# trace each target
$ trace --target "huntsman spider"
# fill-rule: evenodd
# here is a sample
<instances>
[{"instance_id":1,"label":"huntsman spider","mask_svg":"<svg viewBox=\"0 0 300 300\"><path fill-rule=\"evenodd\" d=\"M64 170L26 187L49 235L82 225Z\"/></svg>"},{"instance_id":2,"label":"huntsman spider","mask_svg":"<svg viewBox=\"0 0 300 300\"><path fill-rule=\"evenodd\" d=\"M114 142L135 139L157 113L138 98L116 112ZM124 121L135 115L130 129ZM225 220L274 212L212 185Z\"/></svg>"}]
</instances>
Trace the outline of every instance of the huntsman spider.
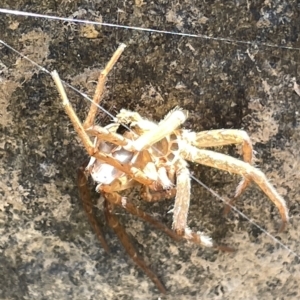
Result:
<instances>
[{"instance_id":1,"label":"huntsman spider","mask_svg":"<svg viewBox=\"0 0 300 300\"><path fill-rule=\"evenodd\" d=\"M228 129L210 130L196 133L185 129L180 129L180 125L184 123L188 116L188 111L177 108L168 113L166 117L157 124L141 117L138 113L124 110L117 115L113 123L105 127L94 124L98 106L103 97L107 76L117 61L126 46L122 43L115 52L105 68L101 71L91 107L83 124L79 120L69 101L61 81L56 71L52 72L52 76L56 84L61 97L63 106L88 153L91 158L86 167L79 170L78 182L83 205L89 220L104 249L108 252L108 245L93 213L93 206L87 185L87 178L89 174L97 184L96 190L104 196L104 210L107 223L114 231L132 259L148 276L162 293L166 293L166 289L158 277L146 264L134 248L129 237L113 212L115 206L119 206L128 212L148 222L176 240L184 239L190 242L207 247L212 247L226 251L231 249L217 245L208 237L199 232L194 232L188 227L187 222L191 191L190 176L186 160L241 175L243 179L238 186L234 197L231 203L244 191L251 181L255 182L279 210L282 220L281 231L288 222L288 212L285 201L268 181L263 172L252 166L253 152L251 141L247 133L241 130ZM118 192L138 185L142 187L142 198L147 201L152 202L175 196L172 230L132 204L127 199L120 196ZM243 161L217 152L202 149L208 147L224 146L231 144L242 144ZM128 124L127 131L123 134L119 134L117 130L121 124Z\"/></svg>"}]
</instances>

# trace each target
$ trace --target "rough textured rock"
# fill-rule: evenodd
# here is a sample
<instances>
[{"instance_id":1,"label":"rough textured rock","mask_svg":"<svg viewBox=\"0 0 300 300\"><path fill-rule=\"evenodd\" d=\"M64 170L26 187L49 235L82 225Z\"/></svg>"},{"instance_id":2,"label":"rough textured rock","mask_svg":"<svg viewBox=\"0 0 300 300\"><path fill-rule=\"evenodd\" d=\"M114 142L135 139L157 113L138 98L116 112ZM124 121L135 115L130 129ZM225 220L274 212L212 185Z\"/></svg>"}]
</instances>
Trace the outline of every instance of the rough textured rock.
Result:
<instances>
[{"instance_id":1,"label":"rough textured rock","mask_svg":"<svg viewBox=\"0 0 300 300\"><path fill-rule=\"evenodd\" d=\"M184 126L196 131L220 128L244 128L253 139L257 153L257 164L285 198L290 209L291 223L284 233L276 235L280 220L276 209L257 187L251 186L236 205L239 209L295 252L299 253L300 196L299 153L300 141L299 116L300 96L294 92L294 80L299 74L300 45L299 4L295 1L201 1L43 1L14 1L2 0L2 7L45 14L178 32L200 34L215 38L222 37L237 41L198 38L102 26L95 26L4 14L0 18L0 38L37 63L50 70L56 69L64 80L92 96L98 72L105 64L121 41L128 46L109 78L106 97L101 104L114 115L120 108L132 109L157 121L176 105L189 109L190 117ZM253 225L234 212L225 218L222 214L222 203L193 181L189 225L194 229L204 231L218 241L235 247L238 251L233 254L219 253L184 243L176 243L144 223L120 211L119 216L133 238L134 243L151 267L157 272L169 291L168 296L161 296L147 277L135 267L112 232L105 226L112 255L105 254L89 225L80 204L76 184L76 170L87 156L60 104L57 92L50 76L5 47L0 45L0 175L0 299L159 299L299 299L300 266L298 258L274 242ZM231 196L240 178L197 165L191 165L193 174L222 196ZM171 226L172 202L141 206ZM84 118L89 106L83 98L68 89L68 94L80 117ZM111 119L100 112L98 121L106 125ZM237 156L235 147L218 150ZM137 193L131 193L130 197L139 200ZM298 49L285 49L279 46L291 46ZM99 219L104 218L100 209ZM269 48L265 43L276 45Z\"/></svg>"}]
</instances>

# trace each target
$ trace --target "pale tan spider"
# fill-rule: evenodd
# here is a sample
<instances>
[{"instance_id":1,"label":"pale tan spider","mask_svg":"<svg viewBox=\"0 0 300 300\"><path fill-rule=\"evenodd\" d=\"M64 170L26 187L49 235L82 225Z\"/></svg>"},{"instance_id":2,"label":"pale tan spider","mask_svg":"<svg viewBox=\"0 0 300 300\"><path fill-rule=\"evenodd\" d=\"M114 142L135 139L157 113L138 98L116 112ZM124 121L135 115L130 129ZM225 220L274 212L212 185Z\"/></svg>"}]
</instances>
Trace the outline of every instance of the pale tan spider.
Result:
<instances>
[{"instance_id":1,"label":"pale tan spider","mask_svg":"<svg viewBox=\"0 0 300 300\"><path fill-rule=\"evenodd\" d=\"M252 166L253 151L250 139L246 132L239 130L226 129L205 131L197 133L178 128L186 121L188 112L175 107L162 121L157 124L142 118L138 113L123 110L118 114L113 123L105 127L94 124L97 108L102 98L107 76L126 46L122 43L112 57L100 75L94 97L87 117L83 125L79 120L70 103L57 73L53 71L52 75L62 99L63 105L86 149L91 158L87 166L79 171L78 180L82 201L90 222L105 250L108 251L108 247L97 221L93 213L93 206L87 186L87 176L91 175L94 181L98 184L96 190L102 193L105 199L104 204L104 209L108 225L113 228L126 250L133 260L150 278L161 292L165 293L166 289L157 276L146 264L134 249L126 232L112 212L116 205L152 224L176 240L185 239L191 242L208 247L213 247L223 250L231 249L215 245L211 239L199 232L193 232L187 225L187 221L190 199L190 176L186 160L194 162L241 175L243 179L237 188L233 201L239 196L252 180L260 187L279 210L282 220L281 231L288 221L288 211L284 200L267 180L264 173ZM142 197L147 201L157 201L175 196L175 201L173 213L173 231L120 196L117 192L137 185L142 185ZM219 153L200 148L228 145L241 143L244 161ZM120 124L128 124L129 130L122 135L116 132ZM89 136L95 137L93 142Z\"/></svg>"}]
</instances>

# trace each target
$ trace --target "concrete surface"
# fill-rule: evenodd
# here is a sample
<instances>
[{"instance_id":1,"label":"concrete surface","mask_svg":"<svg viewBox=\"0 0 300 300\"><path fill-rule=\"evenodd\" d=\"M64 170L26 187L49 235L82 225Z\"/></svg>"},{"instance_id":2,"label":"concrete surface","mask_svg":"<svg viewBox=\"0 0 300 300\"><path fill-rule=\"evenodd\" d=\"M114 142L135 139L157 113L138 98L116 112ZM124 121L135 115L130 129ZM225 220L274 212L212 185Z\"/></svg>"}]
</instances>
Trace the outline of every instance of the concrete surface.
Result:
<instances>
[{"instance_id":1,"label":"concrete surface","mask_svg":"<svg viewBox=\"0 0 300 300\"><path fill-rule=\"evenodd\" d=\"M109 79L103 106L114 115L123 106L159 121L170 109L177 105L191 111L185 126L196 131L220 128L244 128L253 140L257 156L256 164L263 170L287 201L290 211L291 223L286 231L280 234L276 233L280 220L277 210L256 186L252 185L237 204L239 209L295 252L300 254L299 238L300 212L299 158L300 138L299 118L300 98L294 90L294 78L299 80L300 10L299 1L67 1L14 1L2 0L1 7L53 15L180 32L227 38L237 41L254 41L253 45L237 42L185 37L100 26L90 27L73 23L0 14L0 38L39 64L50 70L57 69L62 78L89 95L93 94L97 74L121 41L128 46ZM0 45L0 176L0 299L299 299L300 259L277 244L235 212L226 217L222 216L223 203L193 181L189 224L193 229L203 231L220 243L224 243L238 249L234 254L219 253L184 243L176 243L150 226L120 211L118 213L140 252L165 284L169 292L167 296L160 295L147 276L138 270L127 256L113 232L104 224L112 255L105 254L89 225L80 204L76 183L76 170L87 156L60 104L57 92L50 76L5 47ZM240 178L235 176L197 165L191 165L193 174L222 196L231 196ZM168 212L172 207L172 202L150 205L139 202L143 208L170 226L173 218ZM69 90L68 94L82 119L90 106L83 98ZM217 150L238 156L235 146ZM98 121L107 125L111 119L100 112ZM137 193L131 193L131 199L139 201ZM298 49L283 49L280 45L293 47ZM98 219L104 218L100 209ZM275 45L268 48L263 43Z\"/></svg>"}]
</instances>

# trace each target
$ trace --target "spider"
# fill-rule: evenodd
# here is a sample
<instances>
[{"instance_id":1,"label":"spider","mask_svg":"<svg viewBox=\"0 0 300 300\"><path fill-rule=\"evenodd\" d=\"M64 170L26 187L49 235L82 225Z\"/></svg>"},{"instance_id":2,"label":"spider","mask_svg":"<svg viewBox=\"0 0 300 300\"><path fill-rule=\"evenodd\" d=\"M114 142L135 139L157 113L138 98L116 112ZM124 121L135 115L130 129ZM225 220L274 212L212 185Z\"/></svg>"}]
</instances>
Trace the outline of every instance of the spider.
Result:
<instances>
[{"instance_id":1,"label":"spider","mask_svg":"<svg viewBox=\"0 0 300 300\"><path fill-rule=\"evenodd\" d=\"M96 190L104 196L104 211L108 225L113 229L131 258L148 276L162 293L166 293L166 289L158 277L146 264L134 248L125 230L121 225L113 211L115 206L121 207L130 213L150 223L176 240L184 239L199 245L228 251L232 249L216 245L211 239L200 232L193 232L187 225L187 219L191 192L190 177L187 161L194 162L241 175L243 179L236 189L235 195L230 205L234 202L250 183L254 181L277 207L282 219L281 232L288 221L288 212L285 201L268 181L263 172L252 166L253 152L251 141L247 133L241 130L228 129L210 130L197 133L180 128L188 116L188 112L179 108L175 108L161 121L157 124L141 117L138 113L125 110L121 110L112 123L105 127L94 124L98 106L103 96L107 76L117 61L126 46L121 44L110 59L105 68L101 71L91 107L83 124L79 120L69 101L61 81L56 71L52 72L52 76L62 99L62 104L90 157L89 163L78 170L78 183L81 197L86 214L104 249L109 252L108 245L93 213L93 206L87 185L87 179L89 174L97 184ZM136 186L141 186L141 197L150 203L175 196L172 230L132 204L125 198L120 196L118 192ZM201 148L228 145L241 143L244 161L216 152ZM119 135L118 130L121 124L129 124L125 133Z\"/></svg>"}]
</instances>

